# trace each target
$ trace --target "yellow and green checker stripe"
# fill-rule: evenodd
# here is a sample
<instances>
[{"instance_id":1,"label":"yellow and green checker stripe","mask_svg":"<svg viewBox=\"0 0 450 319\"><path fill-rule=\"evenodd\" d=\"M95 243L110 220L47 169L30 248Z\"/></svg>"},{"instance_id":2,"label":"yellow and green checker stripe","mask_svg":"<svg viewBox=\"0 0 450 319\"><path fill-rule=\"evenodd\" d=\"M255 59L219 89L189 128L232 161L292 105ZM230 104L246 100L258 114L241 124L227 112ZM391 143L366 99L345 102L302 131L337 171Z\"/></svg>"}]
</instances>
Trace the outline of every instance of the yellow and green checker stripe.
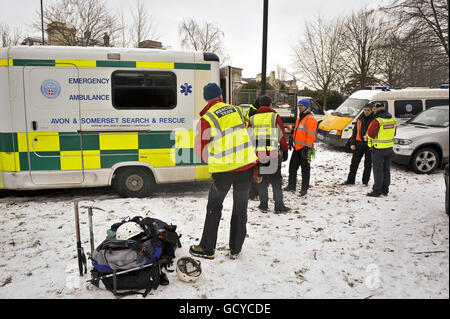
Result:
<instances>
[{"instance_id":1,"label":"yellow and green checker stripe","mask_svg":"<svg viewBox=\"0 0 450 319\"><path fill-rule=\"evenodd\" d=\"M193 131L181 130L180 131L134 132L93 133L57 132L28 133L28 143L31 143L30 161L28 161L28 154L27 133L0 133L0 171L26 171L31 170L35 171L44 170L77 170L82 169L81 155L83 155L84 169L97 169L110 168L119 162L136 161L146 162L154 167L195 166L205 166L206 164L199 161L193 151Z\"/></svg>"},{"instance_id":2,"label":"yellow and green checker stripe","mask_svg":"<svg viewBox=\"0 0 450 319\"><path fill-rule=\"evenodd\" d=\"M142 61L123 61L101 60L68 60L46 59L0 59L0 66L39 66L62 67L70 67L74 66L83 68L84 67L90 68L97 67L131 68L166 69L177 69L200 70L210 71L211 67L211 63L188 63L166 62Z\"/></svg>"}]
</instances>

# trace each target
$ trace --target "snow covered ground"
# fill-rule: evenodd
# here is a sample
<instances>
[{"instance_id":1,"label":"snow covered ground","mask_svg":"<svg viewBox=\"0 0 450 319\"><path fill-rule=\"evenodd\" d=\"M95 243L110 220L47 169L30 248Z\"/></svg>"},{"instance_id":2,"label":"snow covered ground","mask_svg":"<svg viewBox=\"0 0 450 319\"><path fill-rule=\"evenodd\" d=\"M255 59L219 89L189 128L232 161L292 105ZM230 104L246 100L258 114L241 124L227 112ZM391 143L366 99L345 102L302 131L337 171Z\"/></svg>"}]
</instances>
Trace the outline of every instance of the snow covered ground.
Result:
<instances>
[{"instance_id":1,"label":"snow covered ground","mask_svg":"<svg viewBox=\"0 0 450 319\"><path fill-rule=\"evenodd\" d=\"M316 157L312 164L311 188L306 198L299 198L297 194L285 193L285 204L293 209L286 215L264 214L257 209L259 202L250 201L248 213L248 235L239 259L232 261L227 257L232 195L231 190L225 200L215 260L202 260L203 276L197 283L189 284L179 281L175 273L168 273L170 284L153 291L147 298L400 298L449 298L449 220L444 211L444 183L442 169L430 175L418 175L400 166L393 165L390 197L372 198L364 196L371 189L361 184L361 176L359 171L356 185L346 187L338 184L345 180L352 155L318 144ZM94 232L97 245L103 240L110 225L126 217L138 215L155 217L177 225L183 247L177 250L177 257L188 255L189 245L197 243L201 235L204 221L209 183L188 183L175 185L164 185L152 198L138 199L123 199L107 188L33 191L29 192L0 192L0 298L114 298L111 292L85 284L88 275L79 278L76 254L73 201L78 200L81 206L91 205L103 208L106 212L94 210ZM81 230L84 250L89 251L87 209L80 209ZM288 161L282 167L286 185ZM273 209L273 201L268 206Z\"/></svg>"}]
</instances>

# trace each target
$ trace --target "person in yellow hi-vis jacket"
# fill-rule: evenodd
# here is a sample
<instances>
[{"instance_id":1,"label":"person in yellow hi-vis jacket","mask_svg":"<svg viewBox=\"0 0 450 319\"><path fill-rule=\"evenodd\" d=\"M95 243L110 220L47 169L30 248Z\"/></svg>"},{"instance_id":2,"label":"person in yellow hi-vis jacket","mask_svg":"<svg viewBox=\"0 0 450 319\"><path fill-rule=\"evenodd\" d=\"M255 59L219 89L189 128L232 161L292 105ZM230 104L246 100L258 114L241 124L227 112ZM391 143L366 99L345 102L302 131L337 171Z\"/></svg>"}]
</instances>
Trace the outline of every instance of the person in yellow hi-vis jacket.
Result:
<instances>
[{"instance_id":1,"label":"person in yellow hi-vis jacket","mask_svg":"<svg viewBox=\"0 0 450 319\"><path fill-rule=\"evenodd\" d=\"M222 102L222 91L216 83L209 83L204 88L204 98L208 103L200 113L201 119L197 126L194 148L195 154L204 162L208 163L208 170L211 174L213 182L209 191L206 216L201 240L198 245L192 245L189 251L192 255L208 259L214 258L218 229L222 213L223 202L229 190L233 185L233 207L230 228L229 246L231 259L236 259L242 248L246 236L247 210L249 190L252 179L253 169L257 162L256 151L248 134L246 122L241 108Z\"/></svg>"},{"instance_id":2,"label":"person in yellow hi-vis jacket","mask_svg":"<svg viewBox=\"0 0 450 319\"><path fill-rule=\"evenodd\" d=\"M376 103L373 108L375 114L375 118L371 123L367 131L368 141L368 145L372 152L372 160L374 183L372 192L368 193L367 196L374 197L387 196L389 192L389 188L391 179L390 169L393 155L394 137L396 133L396 121L391 114L387 112L384 103Z\"/></svg>"}]
</instances>

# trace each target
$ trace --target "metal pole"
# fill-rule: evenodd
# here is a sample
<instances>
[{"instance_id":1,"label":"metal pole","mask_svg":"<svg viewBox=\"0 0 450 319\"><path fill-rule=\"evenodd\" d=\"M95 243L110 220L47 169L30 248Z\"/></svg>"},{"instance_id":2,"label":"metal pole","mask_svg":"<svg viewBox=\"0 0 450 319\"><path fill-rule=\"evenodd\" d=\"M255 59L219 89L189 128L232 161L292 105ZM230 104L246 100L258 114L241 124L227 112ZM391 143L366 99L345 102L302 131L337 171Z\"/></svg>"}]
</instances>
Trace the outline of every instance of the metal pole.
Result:
<instances>
[{"instance_id":1,"label":"metal pole","mask_svg":"<svg viewBox=\"0 0 450 319\"><path fill-rule=\"evenodd\" d=\"M263 17L263 35L262 56L262 65L261 86L261 95L265 95L266 91L266 75L267 53L267 35L268 13L268 0L264 0Z\"/></svg>"},{"instance_id":2,"label":"metal pole","mask_svg":"<svg viewBox=\"0 0 450 319\"><path fill-rule=\"evenodd\" d=\"M40 0L41 10L41 20L42 36L42 45L45 45L44 34L44 27L43 10L43 0Z\"/></svg>"}]
</instances>

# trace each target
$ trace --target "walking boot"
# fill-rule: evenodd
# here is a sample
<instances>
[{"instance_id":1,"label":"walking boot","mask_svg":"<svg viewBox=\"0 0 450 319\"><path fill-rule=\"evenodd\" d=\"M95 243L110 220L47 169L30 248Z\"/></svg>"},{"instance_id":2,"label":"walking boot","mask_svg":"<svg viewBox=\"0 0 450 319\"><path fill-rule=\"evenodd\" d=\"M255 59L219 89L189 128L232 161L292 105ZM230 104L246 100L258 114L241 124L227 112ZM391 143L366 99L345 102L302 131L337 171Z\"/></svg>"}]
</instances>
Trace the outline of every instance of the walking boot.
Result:
<instances>
[{"instance_id":1,"label":"walking boot","mask_svg":"<svg viewBox=\"0 0 450 319\"><path fill-rule=\"evenodd\" d=\"M266 202L262 202L258 207L262 212L266 213L268 210L268 203Z\"/></svg>"},{"instance_id":2,"label":"walking boot","mask_svg":"<svg viewBox=\"0 0 450 319\"><path fill-rule=\"evenodd\" d=\"M282 190L287 191L294 192L296 191L296 187L295 186L291 186L289 185Z\"/></svg>"},{"instance_id":3,"label":"walking boot","mask_svg":"<svg viewBox=\"0 0 450 319\"><path fill-rule=\"evenodd\" d=\"M366 194L368 195L366 196L373 197L379 197L383 194L382 193L374 191L371 192Z\"/></svg>"},{"instance_id":4,"label":"walking boot","mask_svg":"<svg viewBox=\"0 0 450 319\"><path fill-rule=\"evenodd\" d=\"M207 251L203 249L200 245L192 245L191 247L190 245L189 253L194 256L203 258L208 259L214 259L214 251Z\"/></svg>"},{"instance_id":5,"label":"walking boot","mask_svg":"<svg viewBox=\"0 0 450 319\"><path fill-rule=\"evenodd\" d=\"M275 203L275 213L278 214L287 213L290 209L290 208L285 206L283 202L279 202L281 203Z\"/></svg>"},{"instance_id":6,"label":"walking boot","mask_svg":"<svg viewBox=\"0 0 450 319\"><path fill-rule=\"evenodd\" d=\"M307 195L307 189L301 189L300 196L304 196Z\"/></svg>"}]
</instances>

